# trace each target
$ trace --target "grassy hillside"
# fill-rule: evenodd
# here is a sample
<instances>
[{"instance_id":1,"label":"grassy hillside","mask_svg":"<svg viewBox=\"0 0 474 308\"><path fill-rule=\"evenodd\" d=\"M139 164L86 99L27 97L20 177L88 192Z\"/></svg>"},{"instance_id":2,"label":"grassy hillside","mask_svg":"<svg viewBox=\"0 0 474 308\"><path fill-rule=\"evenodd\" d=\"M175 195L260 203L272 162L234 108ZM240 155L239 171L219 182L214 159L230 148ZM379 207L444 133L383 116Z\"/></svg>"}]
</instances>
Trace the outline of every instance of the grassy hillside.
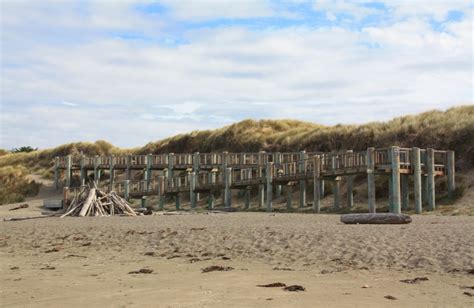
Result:
<instances>
[{"instance_id":1,"label":"grassy hillside","mask_svg":"<svg viewBox=\"0 0 474 308\"><path fill-rule=\"evenodd\" d=\"M325 126L293 120L247 120L215 130L197 131L187 134L179 135L153 143L149 143L137 152L141 153L189 152L240 151L292 151L304 149L308 151L332 151L348 149L363 150L370 146L381 147L393 145L406 146L432 147L438 149L456 149L457 158L463 165L474 166L474 105L451 108L445 112L437 111L432 111L412 116L403 116L387 122L375 122L362 125L347 125Z\"/></svg>"},{"instance_id":2,"label":"grassy hillside","mask_svg":"<svg viewBox=\"0 0 474 308\"><path fill-rule=\"evenodd\" d=\"M295 151L305 149L309 151L331 151L348 149L363 150L370 146L381 147L393 145L406 146L432 147L438 149L455 149L458 170L466 171L474 167L474 105L451 108L445 112L432 111L412 116L403 116L387 122L376 122L363 125L344 125L326 126L293 120L246 120L215 130L197 131L172 137L159 141L150 143L141 148L133 149L120 149L104 141L98 141L94 143L71 143L51 149L40 150L28 153L10 153L4 150L0 151L0 168L9 167L3 170L10 182L15 179L20 183L29 183L26 179L27 173L36 173L51 179L54 156L74 155L82 152L87 155L101 155L135 153L141 154L156 153L213 152L226 151L235 152L244 151L249 152L262 150L269 151ZM2 193L22 194L20 185L13 185ZM5 177L0 177L0 187L6 187ZM14 172L16 168L20 168L22 172Z\"/></svg>"}]
</instances>

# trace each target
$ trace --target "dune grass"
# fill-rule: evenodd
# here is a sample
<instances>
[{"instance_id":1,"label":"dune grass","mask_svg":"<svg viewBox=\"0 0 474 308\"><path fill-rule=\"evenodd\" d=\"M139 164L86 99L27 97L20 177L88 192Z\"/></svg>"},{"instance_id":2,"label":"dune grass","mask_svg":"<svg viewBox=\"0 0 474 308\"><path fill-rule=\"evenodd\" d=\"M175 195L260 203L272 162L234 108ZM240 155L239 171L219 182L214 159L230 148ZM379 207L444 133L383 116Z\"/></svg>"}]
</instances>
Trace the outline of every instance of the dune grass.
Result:
<instances>
[{"instance_id":1,"label":"dune grass","mask_svg":"<svg viewBox=\"0 0 474 308\"><path fill-rule=\"evenodd\" d=\"M28 179L27 175L29 174L28 170L23 166L7 166L3 167L0 167L0 205L8 203L20 202L24 201L25 197L31 196L35 196L39 190L40 184Z\"/></svg>"}]
</instances>

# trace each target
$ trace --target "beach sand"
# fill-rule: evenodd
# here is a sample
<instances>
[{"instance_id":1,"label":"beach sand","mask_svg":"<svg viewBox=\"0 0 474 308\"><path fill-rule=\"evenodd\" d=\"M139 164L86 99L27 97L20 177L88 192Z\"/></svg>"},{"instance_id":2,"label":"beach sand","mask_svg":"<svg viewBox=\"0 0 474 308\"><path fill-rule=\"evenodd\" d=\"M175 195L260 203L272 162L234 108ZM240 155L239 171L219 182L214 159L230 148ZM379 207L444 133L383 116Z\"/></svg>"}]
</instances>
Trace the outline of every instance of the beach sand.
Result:
<instances>
[{"instance_id":1,"label":"beach sand","mask_svg":"<svg viewBox=\"0 0 474 308\"><path fill-rule=\"evenodd\" d=\"M474 216L458 216L416 215L410 225L344 225L339 222L339 215L327 215L280 213L196 213L184 212L179 215L160 215L133 217L84 217L50 218L13 222L0 222L0 278L2 306L93 307L139 307L373 307L388 306L435 307L466 307L474 305L474 273ZM294 292L286 291L281 288L265 288L256 286L275 282L302 285L306 291ZM233 267L230 271L202 273L201 269L213 265ZM417 277L429 278L412 284L399 281ZM143 268L154 270L152 274L128 274ZM0 216L13 216L6 206L0 208ZM15 217L24 215L36 209L15 210Z\"/></svg>"}]
</instances>

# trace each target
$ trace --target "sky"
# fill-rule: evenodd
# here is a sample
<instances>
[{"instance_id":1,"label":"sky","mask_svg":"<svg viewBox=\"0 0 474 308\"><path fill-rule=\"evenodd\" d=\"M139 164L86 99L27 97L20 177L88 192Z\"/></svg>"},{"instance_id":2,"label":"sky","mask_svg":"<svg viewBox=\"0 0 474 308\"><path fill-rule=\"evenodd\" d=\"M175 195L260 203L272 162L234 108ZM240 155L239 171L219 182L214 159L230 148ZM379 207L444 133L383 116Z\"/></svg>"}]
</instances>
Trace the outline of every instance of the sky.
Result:
<instances>
[{"instance_id":1,"label":"sky","mask_svg":"<svg viewBox=\"0 0 474 308\"><path fill-rule=\"evenodd\" d=\"M296 119L328 125L388 120L394 117L463 104L473 104L473 6L470 1L446 0L377 1L311 0L306 1L252 0L205 0L123 1L119 0L75 1L0 0L0 148L8 149L26 145L45 148L69 142L105 140L122 147L135 147L180 133L221 127L244 119Z\"/></svg>"}]
</instances>

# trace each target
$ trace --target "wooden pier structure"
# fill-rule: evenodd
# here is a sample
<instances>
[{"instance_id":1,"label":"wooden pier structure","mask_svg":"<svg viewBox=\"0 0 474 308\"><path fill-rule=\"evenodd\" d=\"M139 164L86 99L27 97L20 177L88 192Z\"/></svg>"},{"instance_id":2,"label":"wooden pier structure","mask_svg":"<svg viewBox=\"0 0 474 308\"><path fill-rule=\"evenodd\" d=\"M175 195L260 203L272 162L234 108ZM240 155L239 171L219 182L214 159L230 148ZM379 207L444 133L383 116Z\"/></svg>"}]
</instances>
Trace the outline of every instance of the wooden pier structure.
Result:
<instances>
[{"instance_id":1,"label":"wooden pier structure","mask_svg":"<svg viewBox=\"0 0 474 308\"><path fill-rule=\"evenodd\" d=\"M353 189L355 176L365 175L367 179L368 203L368 212L376 213L376 175L388 176L389 182L389 209L393 214L409 209L409 183L411 178L414 200L413 210L421 214L423 205L429 210L435 210L435 176L446 176L448 195L452 196L455 186L454 152L429 149L392 147L388 148L370 148L360 152L350 151L329 153L311 152L270 153L266 152L250 153L227 153L160 154L87 157L83 155L59 157L55 158L55 186L59 189L61 173L65 173L64 187L71 188L73 174L79 174L81 186L86 185L90 172L93 172L93 180L105 190L113 190L126 198L142 198L145 204L147 196L158 195L157 209L163 209L166 195L174 197L176 210L181 209L181 196L188 195L191 209L195 209L201 195L208 195L207 208L214 208L216 195L220 195L226 208L232 208L232 190L242 190L246 210L251 208L251 190L256 188L258 193L258 206L269 211L273 209L272 199L282 195L282 186L286 186L286 198L287 208L291 210L294 185L299 185L299 208L307 207L306 192L307 183L313 183L313 196L312 209L319 214L326 181L332 181L332 191L335 209L341 208L341 196L340 189L341 181L347 181L347 207L353 206ZM125 180L117 181L119 171ZM141 180L134 180L139 173Z\"/></svg>"}]
</instances>

